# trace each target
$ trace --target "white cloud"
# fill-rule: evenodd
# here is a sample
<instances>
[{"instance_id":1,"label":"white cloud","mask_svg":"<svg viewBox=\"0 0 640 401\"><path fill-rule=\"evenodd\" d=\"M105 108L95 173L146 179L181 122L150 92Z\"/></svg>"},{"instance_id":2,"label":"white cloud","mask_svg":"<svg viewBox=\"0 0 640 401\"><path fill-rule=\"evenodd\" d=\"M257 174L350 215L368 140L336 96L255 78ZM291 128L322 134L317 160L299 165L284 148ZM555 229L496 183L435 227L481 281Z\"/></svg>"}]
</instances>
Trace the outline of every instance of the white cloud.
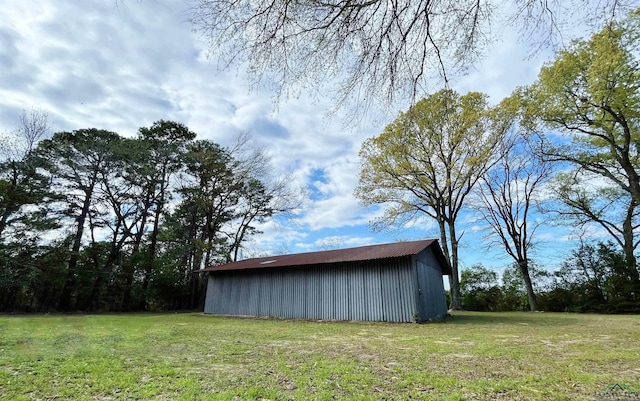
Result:
<instances>
[{"instance_id":1,"label":"white cloud","mask_svg":"<svg viewBox=\"0 0 640 401\"><path fill-rule=\"evenodd\" d=\"M274 252L288 248L293 251L296 244L318 249L330 236L350 246L390 240L389 236L371 233L366 227L369 221L383 214L383 207L363 208L352 195L358 180L358 151L364 138L379 134L396 113L381 122L365 122L346 131L343 124L350 111L331 119L326 114L331 106L331 99L301 93L297 98L283 99L275 108L272 94L265 90L251 90L243 76L234 71L219 72L215 55L207 59L205 45L186 20L185 2L119 2L95 0L67 1L29 0L4 4L0 18L0 132L15 129L21 110L36 107L48 112L55 130L71 130L92 127L115 131L128 136L160 119L180 121L203 138L208 138L226 146L242 131L250 132L258 145L267 148L273 157L273 174L287 176L293 185L303 188L314 187L318 192L292 220L265 223L259 227L265 233L246 246L253 252ZM509 40L493 49L485 60L467 77L456 80L453 87L459 91L478 90L490 93L492 101L498 101L515 87L533 81L543 58L522 62L525 53L514 40ZM405 229L433 232L433 221L424 217ZM322 181L313 176L318 170L324 173Z\"/></svg>"}]
</instances>

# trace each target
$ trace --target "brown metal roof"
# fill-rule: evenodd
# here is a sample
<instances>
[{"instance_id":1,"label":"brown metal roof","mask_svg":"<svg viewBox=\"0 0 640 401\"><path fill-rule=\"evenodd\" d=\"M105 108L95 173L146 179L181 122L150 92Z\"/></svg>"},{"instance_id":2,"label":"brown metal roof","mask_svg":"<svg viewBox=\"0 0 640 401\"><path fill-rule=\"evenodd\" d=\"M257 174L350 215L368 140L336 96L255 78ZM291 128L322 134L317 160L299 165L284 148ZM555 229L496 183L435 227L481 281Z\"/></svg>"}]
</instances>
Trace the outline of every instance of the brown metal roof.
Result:
<instances>
[{"instance_id":1,"label":"brown metal roof","mask_svg":"<svg viewBox=\"0 0 640 401\"><path fill-rule=\"evenodd\" d=\"M443 274L450 274L451 269L438 244L437 240L433 239L366 246L344 249L284 255L248 259L221 265L208 267L198 271L203 272L225 271L251 269L287 267L362 261L403 257L415 255L427 248L433 246L433 251L442 266Z\"/></svg>"}]
</instances>

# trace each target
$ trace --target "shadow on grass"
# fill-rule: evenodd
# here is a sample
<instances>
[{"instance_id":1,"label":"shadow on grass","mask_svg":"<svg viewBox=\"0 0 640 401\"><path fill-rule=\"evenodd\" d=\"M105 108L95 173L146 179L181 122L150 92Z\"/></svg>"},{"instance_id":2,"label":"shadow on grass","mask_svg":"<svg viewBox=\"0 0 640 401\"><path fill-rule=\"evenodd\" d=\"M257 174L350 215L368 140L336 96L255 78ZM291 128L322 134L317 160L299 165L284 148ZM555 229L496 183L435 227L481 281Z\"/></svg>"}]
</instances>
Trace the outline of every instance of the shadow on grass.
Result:
<instances>
[{"instance_id":1,"label":"shadow on grass","mask_svg":"<svg viewBox=\"0 0 640 401\"><path fill-rule=\"evenodd\" d=\"M565 326L579 324L581 320L581 316L571 315L572 314L549 313L515 312L478 312L454 311L446 320L446 324L461 325L492 325L501 324L510 325L555 326Z\"/></svg>"}]
</instances>

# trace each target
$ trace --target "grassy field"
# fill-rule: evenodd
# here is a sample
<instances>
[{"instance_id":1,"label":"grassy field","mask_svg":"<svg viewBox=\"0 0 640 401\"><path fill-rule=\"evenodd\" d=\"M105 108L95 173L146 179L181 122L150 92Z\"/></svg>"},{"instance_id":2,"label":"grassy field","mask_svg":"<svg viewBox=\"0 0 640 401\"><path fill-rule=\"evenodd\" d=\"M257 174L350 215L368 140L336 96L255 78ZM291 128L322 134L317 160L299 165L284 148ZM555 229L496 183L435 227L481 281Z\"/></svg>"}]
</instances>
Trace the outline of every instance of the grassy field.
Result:
<instances>
[{"instance_id":1,"label":"grassy field","mask_svg":"<svg viewBox=\"0 0 640 401\"><path fill-rule=\"evenodd\" d=\"M332 400L336 399L381 400L423 399L430 400L593 400L595 392L612 383L624 383L637 391L640 387L640 317L538 313L479 313L459 312L443 323L421 325L376 323L295 321L214 317L197 314L72 315L42 316L0 316L0 400L245 400Z\"/></svg>"}]
</instances>

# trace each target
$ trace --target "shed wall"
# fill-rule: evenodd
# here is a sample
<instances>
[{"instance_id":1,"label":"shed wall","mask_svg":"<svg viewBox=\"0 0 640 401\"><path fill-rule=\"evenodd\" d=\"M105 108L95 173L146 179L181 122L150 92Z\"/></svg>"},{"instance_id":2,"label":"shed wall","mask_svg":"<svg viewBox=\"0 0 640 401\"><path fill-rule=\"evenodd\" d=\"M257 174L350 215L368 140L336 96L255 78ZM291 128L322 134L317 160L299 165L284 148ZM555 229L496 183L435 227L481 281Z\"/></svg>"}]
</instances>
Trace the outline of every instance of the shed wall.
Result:
<instances>
[{"instance_id":1,"label":"shed wall","mask_svg":"<svg viewBox=\"0 0 640 401\"><path fill-rule=\"evenodd\" d=\"M288 318L298 318L332 320L346 320L412 322L417 314L417 305L414 264L411 257L382 260L291 268L280 268L276 270L262 269L258 270L217 272L209 274L204 313L228 315L269 316ZM442 288L442 275L438 279Z\"/></svg>"},{"instance_id":2,"label":"shed wall","mask_svg":"<svg viewBox=\"0 0 640 401\"><path fill-rule=\"evenodd\" d=\"M421 322L436 319L440 319L447 315L448 309L444 292L443 276L441 267L432 250L427 248L415 256L414 265L416 269L415 274L417 289L418 320Z\"/></svg>"}]
</instances>

